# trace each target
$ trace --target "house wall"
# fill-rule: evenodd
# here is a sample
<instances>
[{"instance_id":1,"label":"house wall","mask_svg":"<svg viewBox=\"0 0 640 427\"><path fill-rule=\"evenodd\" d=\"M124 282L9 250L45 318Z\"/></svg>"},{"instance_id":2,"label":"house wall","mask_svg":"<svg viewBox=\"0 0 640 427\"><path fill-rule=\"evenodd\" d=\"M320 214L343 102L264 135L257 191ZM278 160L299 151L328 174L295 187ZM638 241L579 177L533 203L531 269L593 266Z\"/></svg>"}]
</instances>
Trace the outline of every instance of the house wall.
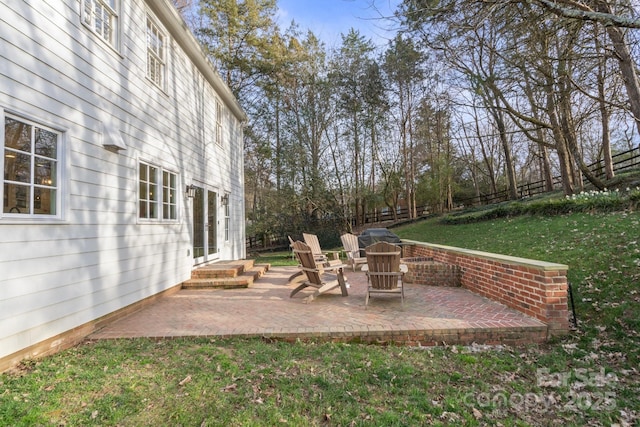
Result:
<instances>
[{"instance_id":1,"label":"house wall","mask_svg":"<svg viewBox=\"0 0 640 427\"><path fill-rule=\"evenodd\" d=\"M221 194L230 193L231 237L227 243L221 237L219 259L242 259L245 255L242 124L244 113L197 46L168 0L127 0L119 4L120 44L114 50L81 23L81 4L79 0L0 1L0 119L8 113L60 131L63 147L60 183L62 199L60 218L22 219L0 214L0 367L23 356L38 355L59 347L65 333L76 331L76 338L89 332L97 320L172 288L189 278L192 267L192 200L185 196L185 185L196 182ZM138 218L138 169L140 160L177 173L178 217L175 221L145 221ZM146 78L146 13L154 16L168 37L166 92L161 90ZM215 96L224 104L222 144L215 144ZM125 151L113 152L103 146L120 139L127 145ZM220 206L218 234L224 233L224 213Z\"/></svg>"},{"instance_id":2,"label":"house wall","mask_svg":"<svg viewBox=\"0 0 640 427\"><path fill-rule=\"evenodd\" d=\"M430 257L435 261L459 267L461 285L472 291L520 311L547 324L550 335L566 334L569 329L567 265L558 264L446 246L407 240L403 240L403 257Z\"/></svg>"}]
</instances>

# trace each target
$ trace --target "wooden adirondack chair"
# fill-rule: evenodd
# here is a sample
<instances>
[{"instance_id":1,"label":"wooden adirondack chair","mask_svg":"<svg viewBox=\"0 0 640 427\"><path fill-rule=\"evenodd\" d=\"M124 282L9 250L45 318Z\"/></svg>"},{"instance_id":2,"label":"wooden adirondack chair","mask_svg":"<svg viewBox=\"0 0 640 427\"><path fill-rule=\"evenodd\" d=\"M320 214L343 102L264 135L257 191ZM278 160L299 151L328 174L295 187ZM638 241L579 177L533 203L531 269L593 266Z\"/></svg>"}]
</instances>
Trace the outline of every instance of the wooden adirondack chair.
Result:
<instances>
[{"instance_id":1,"label":"wooden adirondack chair","mask_svg":"<svg viewBox=\"0 0 640 427\"><path fill-rule=\"evenodd\" d=\"M288 280L289 283L292 283L294 280L297 281L301 280L304 275L304 271L300 270L290 276ZM291 254L292 259L296 259L296 255L294 249L294 240L290 237L292 236L287 236L290 242Z\"/></svg>"},{"instance_id":2,"label":"wooden adirondack chair","mask_svg":"<svg viewBox=\"0 0 640 427\"><path fill-rule=\"evenodd\" d=\"M378 242L365 248L367 263L368 287L366 295L365 308L368 306L369 299L371 293L400 294L401 298L402 306L404 306L404 288L401 280L404 273L400 269L401 248L396 245L386 242Z\"/></svg>"},{"instance_id":3,"label":"wooden adirondack chair","mask_svg":"<svg viewBox=\"0 0 640 427\"><path fill-rule=\"evenodd\" d=\"M291 253L291 258L294 259L295 259L295 253L293 251L293 247L294 241L289 235L287 236L290 244L290 248L292 252Z\"/></svg>"},{"instance_id":4,"label":"wooden adirondack chair","mask_svg":"<svg viewBox=\"0 0 640 427\"><path fill-rule=\"evenodd\" d=\"M321 249L317 235L307 233L303 233L303 237L304 241L310 248L314 256L314 258L317 264L342 264L338 259L337 263L335 259L330 260L326 253L324 253Z\"/></svg>"},{"instance_id":5,"label":"wooden adirondack chair","mask_svg":"<svg viewBox=\"0 0 640 427\"><path fill-rule=\"evenodd\" d=\"M360 250L357 236L350 233L346 233L341 236L341 240L347 257L347 264L352 266L354 273L358 264L367 264L367 258L360 256Z\"/></svg>"},{"instance_id":6,"label":"wooden adirondack chair","mask_svg":"<svg viewBox=\"0 0 640 427\"><path fill-rule=\"evenodd\" d=\"M319 295L339 287L343 297L348 295L346 282L343 275L343 270L344 264L329 266L320 265L316 263L313 252L308 245L300 241L296 241L293 245L293 249L300 264L301 271L306 275L306 279L290 293L290 298L303 289L310 287L316 288L315 292L305 298L305 303L309 303ZM332 271L335 273L328 273Z\"/></svg>"}]
</instances>

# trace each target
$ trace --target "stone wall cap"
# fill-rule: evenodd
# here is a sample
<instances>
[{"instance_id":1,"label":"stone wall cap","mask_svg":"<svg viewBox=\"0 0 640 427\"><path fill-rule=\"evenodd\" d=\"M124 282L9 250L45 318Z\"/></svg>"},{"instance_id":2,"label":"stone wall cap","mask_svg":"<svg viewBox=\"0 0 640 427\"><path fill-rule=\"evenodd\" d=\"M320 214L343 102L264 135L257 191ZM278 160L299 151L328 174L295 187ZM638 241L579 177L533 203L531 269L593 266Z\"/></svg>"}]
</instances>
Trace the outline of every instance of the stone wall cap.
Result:
<instances>
[{"instance_id":1,"label":"stone wall cap","mask_svg":"<svg viewBox=\"0 0 640 427\"><path fill-rule=\"evenodd\" d=\"M568 266L563 264L555 263L524 258L505 255L467 249L443 245L423 242L405 239L402 240L403 245L413 245L445 250L448 252L457 254L482 258L498 262L502 262L530 267L540 269L546 271L564 271L568 270Z\"/></svg>"}]
</instances>

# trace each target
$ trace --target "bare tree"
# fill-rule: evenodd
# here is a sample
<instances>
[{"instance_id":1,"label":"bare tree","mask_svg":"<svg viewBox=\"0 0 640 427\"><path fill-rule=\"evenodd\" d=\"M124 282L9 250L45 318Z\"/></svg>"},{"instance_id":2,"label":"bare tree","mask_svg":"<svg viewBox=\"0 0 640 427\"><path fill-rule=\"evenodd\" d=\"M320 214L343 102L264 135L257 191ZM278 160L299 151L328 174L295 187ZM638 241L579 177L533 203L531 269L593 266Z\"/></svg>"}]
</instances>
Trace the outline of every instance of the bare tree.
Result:
<instances>
[{"instance_id":1,"label":"bare tree","mask_svg":"<svg viewBox=\"0 0 640 427\"><path fill-rule=\"evenodd\" d=\"M637 65L633 58L623 29L628 28L640 29L640 19L629 16L624 16L614 13L614 3L603 0L595 0L589 3L575 0L561 0L557 1L545 0L534 0L542 7L566 18L592 21L603 25L610 39L612 47L615 53L627 92L630 110L635 119L637 128L640 132L640 83L637 73ZM619 5L630 13L635 13L634 8L626 2Z\"/></svg>"}]
</instances>

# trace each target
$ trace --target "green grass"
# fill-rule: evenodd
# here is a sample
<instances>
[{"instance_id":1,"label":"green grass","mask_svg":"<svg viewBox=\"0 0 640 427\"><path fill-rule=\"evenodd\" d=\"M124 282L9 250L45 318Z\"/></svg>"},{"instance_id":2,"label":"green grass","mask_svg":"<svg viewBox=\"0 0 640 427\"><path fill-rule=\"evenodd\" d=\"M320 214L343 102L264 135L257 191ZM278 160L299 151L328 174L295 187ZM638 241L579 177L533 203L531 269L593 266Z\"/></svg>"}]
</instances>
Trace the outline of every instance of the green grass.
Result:
<instances>
[{"instance_id":1,"label":"green grass","mask_svg":"<svg viewBox=\"0 0 640 427\"><path fill-rule=\"evenodd\" d=\"M556 216L523 216L446 226L437 218L392 230L404 238L568 264L579 325L570 335L541 346L517 348L440 347L423 349L322 343L284 343L250 339L181 339L156 341L144 339L88 342L50 357L23 363L18 370L0 375L0 425L109 425L142 426L146 425L223 426L323 425L332 426L496 425L509 426L538 425L635 425L638 421L640 301L640 212L578 213ZM292 263L289 251L258 258L259 262Z\"/></svg>"},{"instance_id":2,"label":"green grass","mask_svg":"<svg viewBox=\"0 0 640 427\"><path fill-rule=\"evenodd\" d=\"M287 252L269 252L261 253L254 257L256 263L269 264L273 266L294 266L298 264L296 260L292 256L291 251Z\"/></svg>"},{"instance_id":3,"label":"green grass","mask_svg":"<svg viewBox=\"0 0 640 427\"><path fill-rule=\"evenodd\" d=\"M578 321L582 321L581 329L599 329L609 325L609 333L621 340L637 342L638 321L640 314L640 213L616 212L604 214L587 214L581 213L549 217L537 216L522 216L478 223L444 226L436 220L422 222L395 230L400 237L454 246L565 264L569 266L568 279L572 286Z\"/></svg>"},{"instance_id":4,"label":"green grass","mask_svg":"<svg viewBox=\"0 0 640 427\"><path fill-rule=\"evenodd\" d=\"M638 210L640 198L640 186L619 189L599 191L587 191L570 196L562 197L559 192L549 193L515 201L509 201L493 205L476 207L446 215L440 221L450 225L484 221L524 215L536 215L553 216L581 212L591 213L616 212L627 210Z\"/></svg>"}]
</instances>

